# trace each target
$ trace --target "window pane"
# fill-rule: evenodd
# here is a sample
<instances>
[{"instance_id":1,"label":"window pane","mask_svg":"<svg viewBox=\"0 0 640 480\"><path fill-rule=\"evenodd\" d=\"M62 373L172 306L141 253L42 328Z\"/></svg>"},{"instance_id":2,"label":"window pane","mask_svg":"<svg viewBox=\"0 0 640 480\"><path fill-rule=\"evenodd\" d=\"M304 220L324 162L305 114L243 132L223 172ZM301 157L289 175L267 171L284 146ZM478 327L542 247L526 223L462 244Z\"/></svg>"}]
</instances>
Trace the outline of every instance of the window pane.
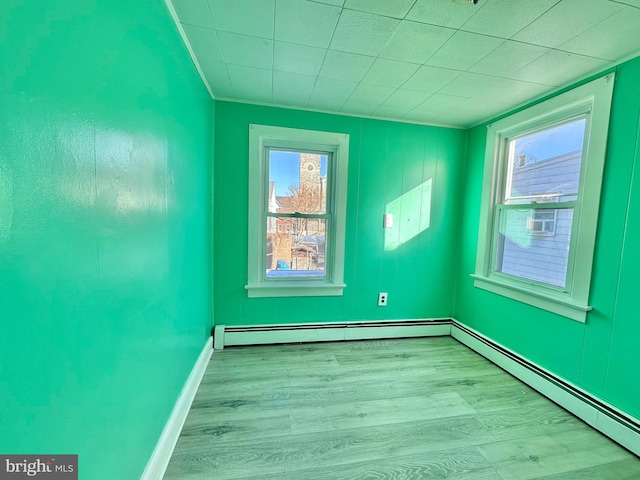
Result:
<instances>
[{"instance_id":1,"label":"window pane","mask_svg":"<svg viewBox=\"0 0 640 480\"><path fill-rule=\"evenodd\" d=\"M268 211L272 213L289 213L326 214L327 180L327 164L328 156L324 154L306 153L292 151L270 150L268 166L269 170L269 190Z\"/></svg>"},{"instance_id":2,"label":"window pane","mask_svg":"<svg viewBox=\"0 0 640 480\"><path fill-rule=\"evenodd\" d=\"M555 201L569 201L577 199L583 146L586 124L586 119L582 118L509 141L509 165L506 182L506 194L505 203L535 203Z\"/></svg>"},{"instance_id":3,"label":"window pane","mask_svg":"<svg viewBox=\"0 0 640 480\"><path fill-rule=\"evenodd\" d=\"M267 232L266 273L267 278L278 277L325 277L325 258L326 218L298 218L273 216L268 218L267 224L274 227Z\"/></svg>"},{"instance_id":4,"label":"window pane","mask_svg":"<svg viewBox=\"0 0 640 480\"><path fill-rule=\"evenodd\" d=\"M571 207L560 209L499 209L499 232L498 230L495 271L526 279L533 280L559 287L566 287L566 281L573 211Z\"/></svg>"}]
</instances>

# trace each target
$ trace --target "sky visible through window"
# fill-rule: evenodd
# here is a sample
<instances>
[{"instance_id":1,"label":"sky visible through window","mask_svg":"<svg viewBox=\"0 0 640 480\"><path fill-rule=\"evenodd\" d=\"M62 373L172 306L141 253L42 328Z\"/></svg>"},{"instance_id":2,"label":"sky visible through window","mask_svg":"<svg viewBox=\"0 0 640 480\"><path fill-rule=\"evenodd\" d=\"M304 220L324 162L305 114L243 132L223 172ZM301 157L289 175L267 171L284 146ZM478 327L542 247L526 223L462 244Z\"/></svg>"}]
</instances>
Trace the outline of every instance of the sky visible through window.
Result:
<instances>
[{"instance_id":1,"label":"sky visible through window","mask_svg":"<svg viewBox=\"0 0 640 480\"><path fill-rule=\"evenodd\" d=\"M269 158L269 180L275 182L276 192L276 196L286 196L290 194L290 186L299 186L300 172L300 153L283 151L271 150ZM327 166L327 155L321 155L320 176L326 176Z\"/></svg>"},{"instance_id":2,"label":"sky visible through window","mask_svg":"<svg viewBox=\"0 0 640 480\"><path fill-rule=\"evenodd\" d=\"M586 119L582 118L580 119L516 139L515 151L516 155L525 154L535 160L543 160L582 149L584 140L585 133Z\"/></svg>"}]
</instances>

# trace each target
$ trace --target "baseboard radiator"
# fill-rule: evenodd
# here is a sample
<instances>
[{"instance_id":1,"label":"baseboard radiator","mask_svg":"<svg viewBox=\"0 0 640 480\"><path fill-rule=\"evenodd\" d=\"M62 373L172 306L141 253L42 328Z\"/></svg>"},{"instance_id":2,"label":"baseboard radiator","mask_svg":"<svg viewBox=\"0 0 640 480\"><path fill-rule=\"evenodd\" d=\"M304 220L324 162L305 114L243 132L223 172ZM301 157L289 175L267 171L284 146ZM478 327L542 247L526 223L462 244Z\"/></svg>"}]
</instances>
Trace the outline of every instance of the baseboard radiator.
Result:
<instances>
[{"instance_id":1,"label":"baseboard radiator","mask_svg":"<svg viewBox=\"0 0 640 480\"><path fill-rule=\"evenodd\" d=\"M509 349L495 342L476 331L452 319L451 336L478 353L587 423L640 457L640 420L625 413L615 407L523 357Z\"/></svg>"},{"instance_id":2,"label":"baseboard radiator","mask_svg":"<svg viewBox=\"0 0 640 480\"><path fill-rule=\"evenodd\" d=\"M233 326L217 325L214 329L214 348L219 349L229 346L293 343L394 338L422 337L431 336L449 336L451 329L451 319L437 319L398 320L384 321L367 321L332 323L291 324L242 326Z\"/></svg>"},{"instance_id":3,"label":"baseboard radiator","mask_svg":"<svg viewBox=\"0 0 640 480\"><path fill-rule=\"evenodd\" d=\"M451 318L430 319L299 324L236 326L217 325L214 329L214 349L220 350L228 346L298 343L352 340L363 340L439 336L450 336L478 353L587 423L640 457L640 421L604 401L532 362L513 351L495 342L478 332Z\"/></svg>"}]
</instances>

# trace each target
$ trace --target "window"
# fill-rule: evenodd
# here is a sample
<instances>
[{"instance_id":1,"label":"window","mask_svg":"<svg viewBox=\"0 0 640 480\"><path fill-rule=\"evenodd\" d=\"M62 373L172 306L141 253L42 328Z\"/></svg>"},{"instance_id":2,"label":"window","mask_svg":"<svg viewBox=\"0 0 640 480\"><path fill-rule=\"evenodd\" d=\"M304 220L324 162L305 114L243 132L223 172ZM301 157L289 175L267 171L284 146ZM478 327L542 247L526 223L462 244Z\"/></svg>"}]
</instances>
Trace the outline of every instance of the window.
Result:
<instances>
[{"instance_id":1,"label":"window","mask_svg":"<svg viewBox=\"0 0 640 480\"><path fill-rule=\"evenodd\" d=\"M532 235L547 236L555 236L555 228L558 210L556 209L551 209L545 210L537 209L532 212L534 216L527 218L527 228L531 233Z\"/></svg>"},{"instance_id":2,"label":"window","mask_svg":"<svg viewBox=\"0 0 640 480\"><path fill-rule=\"evenodd\" d=\"M612 74L586 84L496 122L488 130L476 269L474 286L583 322L589 309L588 298L596 231L602 173L604 165L609 115L614 78Z\"/></svg>"},{"instance_id":3,"label":"window","mask_svg":"<svg viewBox=\"0 0 640 480\"><path fill-rule=\"evenodd\" d=\"M258 125L250 125L249 138L249 226L248 279L246 288L250 297L313 296L341 295L344 287L343 278L347 172L348 168L348 135L343 134Z\"/></svg>"}]
</instances>

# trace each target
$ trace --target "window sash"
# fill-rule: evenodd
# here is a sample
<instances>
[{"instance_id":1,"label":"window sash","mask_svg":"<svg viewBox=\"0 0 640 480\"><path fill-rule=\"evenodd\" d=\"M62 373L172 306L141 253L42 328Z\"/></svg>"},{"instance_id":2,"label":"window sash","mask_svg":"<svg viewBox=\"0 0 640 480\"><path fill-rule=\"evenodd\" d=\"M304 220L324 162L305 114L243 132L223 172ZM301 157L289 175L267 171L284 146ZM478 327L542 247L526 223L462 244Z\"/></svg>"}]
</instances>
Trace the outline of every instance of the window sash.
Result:
<instances>
[{"instance_id":1,"label":"window sash","mask_svg":"<svg viewBox=\"0 0 640 480\"><path fill-rule=\"evenodd\" d=\"M487 275L524 285L533 285L538 289L569 295L572 290L575 265L576 245L578 241L578 228L584 185L586 146L589 140L591 116L591 108L576 106L562 113L555 113L550 117L526 126L520 125L512 128L504 134L498 143L499 151L497 158L496 178L498 179L495 198L493 207L489 259ZM546 209L553 210L571 209L573 213L571 224L566 272L563 287L525 277L499 271L498 266L500 262L500 233L503 212L511 210L525 210L538 211ZM543 132L581 119L586 120L578 183L578 191L574 193L556 193L512 196L513 169L512 152L513 141L537 133ZM560 199L567 196L574 199L562 201ZM544 203L535 203L537 200Z\"/></svg>"},{"instance_id":2,"label":"window sash","mask_svg":"<svg viewBox=\"0 0 640 480\"><path fill-rule=\"evenodd\" d=\"M296 281L297 279L307 281L324 282L333 278L333 257L334 253L330 239L333 232L332 223L333 215L329 214L283 214L267 212L265 219L270 218L282 218L321 219L325 219L325 230L324 275L320 276L315 275L304 276L304 275L277 277L268 277L266 272L267 242L267 232L266 227L267 223L265 220L265 227L263 245L263 251L261 263L261 271L264 272L262 282L270 283L274 283L292 280ZM293 230L290 225L286 225L284 233L293 235Z\"/></svg>"},{"instance_id":3,"label":"window sash","mask_svg":"<svg viewBox=\"0 0 640 480\"><path fill-rule=\"evenodd\" d=\"M298 282L302 281L321 282L333 281L333 240L335 236L332 226L334 217L334 210L335 200L334 196L335 186L333 181L335 167L334 156L333 152L300 142L293 144L275 141L276 142L265 142L264 149L264 158L267 164L263 172L263 184L265 193L262 228L263 234L260 260L260 271L264 273L260 281L266 284L276 284L289 281ZM327 157L326 187L325 212L316 214L295 212L289 213L269 212L269 189L270 175L268 163L271 151L315 154ZM317 219L325 219L325 265L324 276L298 276L268 277L266 271L268 218ZM293 229L289 228L285 233L293 235Z\"/></svg>"},{"instance_id":4,"label":"window sash","mask_svg":"<svg viewBox=\"0 0 640 480\"><path fill-rule=\"evenodd\" d=\"M498 203L528 203L527 200L532 201L566 197L574 197L579 200L583 189L585 164L585 152L587 152L591 118L591 108L580 107L569 111L562 115L558 114L553 116L545 122L544 120L537 122L532 127L519 129L515 127L508 136L502 137L501 148L499 176L501 183L499 192ZM516 153L511 151L514 142L519 139L575 122L581 120L585 120L585 127L580 162L580 171L578 181L578 191L574 192L556 193L529 195L512 195L512 185L515 167L512 157Z\"/></svg>"},{"instance_id":5,"label":"window sash","mask_svg":"<svg viewBox=\"0 0 640 480\"><path fill-rule=\"evenodd\" d=\"M327 157L326 176L326 187L327 189L324 208L326 214L333 214L335 205L335 183L334 179L336 174L335 159L334 151L323 149L318 146L302 142L294 143L283 141L265 141L264 147L263 157L266 163L264 171L264 177L261 182L265 185L264 190L265 199L263 205L266 213L279 213L277 212L269 212L269 197L270 168L269 164L271 152L286 152L298 154L313 154Z\"/></svg>"},{"instance_id":6,"label":"window sash","mask_svg":"<svg viewBox=\"0 0 640 480\"><path fill-rule=\"evenodd\" d=\"M488 275L526 284L536 285L540 288L555 292L570 293L572 288L572 282L574 275L577 227L580 210L580 202L576 201L548 204L507 205L503 204L496 205L494 210L493 221L490 264ZM521 276L500 271L498 267L501 261L498 254L502 253L500 247L500 240L503 217L502 212L515 211L531 211L533 212L545 210L572 210L572 216L569 241L569 248L565 278L563 287ZM532 232L531 236L538 236Z\"/></svg>"}]
</instances>

